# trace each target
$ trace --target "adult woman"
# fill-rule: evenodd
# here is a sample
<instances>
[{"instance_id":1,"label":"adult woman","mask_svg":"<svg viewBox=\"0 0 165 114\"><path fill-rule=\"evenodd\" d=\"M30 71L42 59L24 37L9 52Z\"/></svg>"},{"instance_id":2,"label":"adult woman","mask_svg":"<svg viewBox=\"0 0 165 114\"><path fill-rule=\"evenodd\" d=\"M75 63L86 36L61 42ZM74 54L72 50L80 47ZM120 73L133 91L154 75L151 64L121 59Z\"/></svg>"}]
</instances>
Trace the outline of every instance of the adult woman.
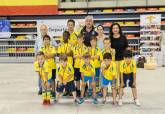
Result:
<instances>
[{"instance_id":1,"label":"adult woman","mask_svg":"<svg viewBox=\"0 0 165 114\"><path fill-rule=\"evenodd\" d=\"M98 47L102 50L104 47L103 41L106 36L105 37L104 31L104 27L102 25L98 25L97 28L97 34L98 32L97 41L97 47Z\"/></svg>"},{"instance_id":2,"label":"adult woman","mask_svg":"<svg viewBox=\"0 0 165 114\"><path fill-rule=\"evenodd\" d=\"M110 28L110 32L111 46L116 51L115 60L117 68L117 77L116 77L117 79L116 88L119 89L119 85L120 73L120 64L123 59L123 55L125 50L128 46L128 42L126 38L123 34L120 26L118 23L113 23Z\"/></svg>"}]
</instances>

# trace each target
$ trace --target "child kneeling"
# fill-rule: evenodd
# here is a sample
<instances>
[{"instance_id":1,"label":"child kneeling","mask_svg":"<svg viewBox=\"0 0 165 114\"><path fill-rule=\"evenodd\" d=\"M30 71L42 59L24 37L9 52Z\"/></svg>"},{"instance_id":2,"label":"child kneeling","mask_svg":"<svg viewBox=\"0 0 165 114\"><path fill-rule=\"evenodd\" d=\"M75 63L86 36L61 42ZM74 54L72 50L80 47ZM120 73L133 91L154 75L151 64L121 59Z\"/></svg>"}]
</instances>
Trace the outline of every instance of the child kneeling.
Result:
<instances>
[{"instance_id":1,"label":"child kneeling","mask_svg":"<svg viewBox=\"0 0 165 114\"><path fill-rule=\"evenodd\" d=\"M55 104L56 103L60 102L59 101L59 99L64 90L65 89L66 89L70 92L72 93L74 100L75 103L79 102L78 101L76 97L76 90L74 80L74 70L72 65L67 62L67 56L64 54L63 53L60 57L60 63L58 67L57 68L57 82L56 93L57 91L56 96Z\"/></svg>"}]
</instances>

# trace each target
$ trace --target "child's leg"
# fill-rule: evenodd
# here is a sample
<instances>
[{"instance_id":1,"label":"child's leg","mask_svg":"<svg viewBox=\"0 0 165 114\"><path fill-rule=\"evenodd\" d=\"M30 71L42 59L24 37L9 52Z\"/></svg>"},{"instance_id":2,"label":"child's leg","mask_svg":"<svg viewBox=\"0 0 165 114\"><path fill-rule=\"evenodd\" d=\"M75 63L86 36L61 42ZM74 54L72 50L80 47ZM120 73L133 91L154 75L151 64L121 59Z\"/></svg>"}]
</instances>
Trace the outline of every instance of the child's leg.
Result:
<instances>
[{"instance_id":1,"label":"child's leg","mask_svg":"<svg viewBox=\"0 0 165 114\"><path fill-rule=\"evenodd\" d=\"M129 87L131 87L134 100L135 99L137 99L137 91L136 86L134 82L134 77L132 72L131 75L130 73L128 77L130 81L129 82Z\"/></svg>"},{"instance_id":2,"label":"child's leg","mask_svg":"<svg viewBox=\"0 0 165 114\"><path fill-rule=\"evenodd\" d=\"M120 87L119 95L119 99L122 99L124 88L122 87Z\"/></svg>"},{"instance_id":3,"label":"child's leg","mask_svg":"<svg viewBox=\"0 0 165 114\"><path fill-rule=\"evenodd\" d=\"M81 74L79 70L79 68L75 68L75 72L74 75L76 83L76 91L78 96L80 96L80 84Z\"/></svg>"},{"instance_id":4,"label":"child's leg","mask_svg":"<svg viewBox=\"0 0 165 114\"><path fill-rule=\"evenodd\" d=\"M96 98L96 82L92 82L91 84L93 91L93 98Z\"/></svg>"},{"instance_id":5,"label":"child's leg","mask_svg":"<svg viewBox=\"0 0 165 114\"><path fill-rule=\"evenodd\" d=\"M137 99L137 89L136 88L132 88L132 92L134 100L135 99Z\"/></svg>"},{"instance_id":6,"label":"child's leg","mask_svg":"<svg viewBox=\"0 0 165 114\"><path fill-rule=\"evenodd\" d=\"M38 77L38 87L39 89L38 94L42 94L42 81L40 77Z\"/></svg>"},{"instance_id":7,"label":"child's leg","mask_svg":"<svg viewBox=\"0 0 165 114\"><path fill-rule=\"evenodd\" d=\"M61 94L62 93L56 92L56 101L58 102L60 98Z\"/></svg>"},{"instance_id":8,"label":"child's leg","mask_svg":"<svg viewBox=\"0 0 165 114\"><path fill-rule=\"evenodd\" d=\"M55 97L55 86L56 82L55 84L56 74L56 69L52 69L52 80L51 84L52 90L52 97Z\"/></svg>"},{"instance_id":9,"label":"child's leg","mask_svg":"<svg viewBox=\"0 0 165 114\"><path fill-rule=\"evenodd\" d=\"M119 89L120 83L120 65L121 61L117 61L115 62L116 64L116 72L117 70L116 74L117 72L116 79L116 88L115 86L116 90L116 91L119 95L120 87Z\"/></svg>"},{"instance_id":10,"label":"child's leg","mask_svg":"<svg viewBox=\"0 0 165 114\"><path fill-rule=\"evenodd\" d=\"M62 94L65 87L65 86L61 84L58 82L57 81L56 92L56 100L54 100L58 102L61 96L61 94Z\"/></svg>"},{"instance_id":11,"label":"child's leg","mask_svg":"<svg viewBox=\"0 0 165 114\"><path fill-rule=\"evenodd\" d=\"M74 81L70 81L72 82L68 82L66 86L66 88L69 92L73 93L72 94L75 101L77 97L76 94L76 89Z\"/></svg>"},{"instance_id":12,"label":"child's leg","mask_svg":"<svg viewBox=\"0 0 165 114\"><path fill-rule=\"evenodd\" d=\"M85 87L86 83L84 82L82 82L81 85L81 98L85 97L84 96Z\"/></svg>"},{"instance_id":13,"label":"child's leg","mask_svg":"<svg viewBox=\"0 0 165 114\"><path fill-rule=\"evenodd\" d=\"M49 83L48 81L47 86L47 88L46 91L47 89L46 93L47 97L47 101L50 101L51 95L51 82Z\"/></svg>"},{"instance_id":14,"label":"child's leg","mask_svg":"<svg viewBox=\"0 0 165 114\"><path fill-rule=\"evenodd\" d=\"M47 92L45 84L42 80L42 94L43 104L46 104L46 99L47 101L46 97L47 99L46 90Z\"/></svg>"},{"instance_id":15,"label":"child's leg","mask_svg":"<svg viewBox=\"0 0 165 114\"><path fill-rule=\"evenodd\" d=\"M76 87L79 92L80 88L80 80L78 81L76 81Z\"/></svg>"},{"instance_id":16,"label":"child's leg","mask_svg":"<svg viewBox=\"0 0 165 114\"><path fill-rule=\"evenodd\" d=\"M77 99L76 92L77 91L73 91L72 94L75 101Z\"/></svg>"},{"instance_id":17,"label":"child's leg","mask_svg":"<svg viewBox=\"0 0 165 114\"><path fill-rule=\"evenodd\" d=\"M112 84L112 92L113 98L113 102L116 103L116 89L115 84Z\"/></svg>"},{"instance_id":18,"label":"child's leg","mask_svg":"<svg viewBox=\"0 0 165 114\"><path fill-rule=\"evenodd\" d=\"M107 87L103 87L103 101L106 101L107 91Z\"/></svg>"}]
</instances>

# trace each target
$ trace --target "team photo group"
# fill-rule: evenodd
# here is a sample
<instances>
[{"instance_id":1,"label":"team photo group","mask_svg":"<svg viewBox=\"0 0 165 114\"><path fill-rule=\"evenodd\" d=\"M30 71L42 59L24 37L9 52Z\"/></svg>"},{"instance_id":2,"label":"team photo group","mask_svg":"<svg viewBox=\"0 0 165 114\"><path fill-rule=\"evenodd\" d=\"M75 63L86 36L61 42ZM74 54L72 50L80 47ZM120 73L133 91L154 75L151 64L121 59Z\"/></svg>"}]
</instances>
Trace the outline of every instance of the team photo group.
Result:
<instances>
[{"instance_id":1,"label":"team photo group","mask_svg":"<svg viewBox=\"0 0 165 114\"><path fill-rule=\"evenodd\" d=\"M131 50L128 46L128 42L126 37L122 32L120 25L117 23L113 23L110 27L109 36L104 34L104 26L102 25L94 26L93 16L87 16L84 20L84 26L83 26L76 30L75 27L75 19L67 19L67 29L63 33L61 37L61 42L56 42L49 34L47 25L42 24L40 27L40 37L36 38L34 68L38 75L38 94L42 96L43 102L42 100L43 105L49 105L53 104L58 105L63 97L66 96L66 98L73 98L73 103L80 104L86 103L85 100L88 99L92 99L92 104L107 104L107 102L112 102L113 105L118 106L122 106L124 103L122 97L128 93L124 92L124 87L130 87L132 91L132 98L135 105L140 106L139 98L137 94L136 73L136 62L134 59L133 54ZM112 97L112 101L107 100L108 96Z\"/></svg>"}]
</instances>

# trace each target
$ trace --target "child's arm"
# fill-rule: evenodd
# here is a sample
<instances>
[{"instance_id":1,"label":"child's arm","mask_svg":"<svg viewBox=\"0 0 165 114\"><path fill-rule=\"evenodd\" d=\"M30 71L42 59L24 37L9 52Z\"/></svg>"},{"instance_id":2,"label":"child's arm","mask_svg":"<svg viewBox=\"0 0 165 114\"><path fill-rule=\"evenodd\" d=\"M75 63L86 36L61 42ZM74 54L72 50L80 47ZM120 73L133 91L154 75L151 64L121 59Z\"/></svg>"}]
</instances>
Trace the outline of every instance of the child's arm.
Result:
<instances>
[{"instance_id":1,"label":"child's arm","mask_svg":"<svg viewBox=\"0 0 165 114\"><path fill-rule=\"evenodd\" d=\"M93 71L92 76L92 82L96 81L94 80L95 74Z\"/></svg>"},{"instance_id":2,"label":"child's arm","mask_svg":"<svg viewBox=\"0 0 165 114\"><path fill-rule=\"evenodd\" d=\"M101 64L101 74L104 75L106 70L105 66L104 65L104 60Z\"/></svg>"},{"instance_id":3,"label":"child's arm","mask_svg":"<svg viewBox=\"0 0 165 114\"><path fill-rule=\"evenodd\" d=\"M77 59L81 58L81 55L74 55L74 58Z\"/></svg>"},{"instance_id":4,"label":"child's arm","mask_svg":"<svg viewBox=\"0 0 165 114\"><path fill-rule=\"evenodd\" d=\"M124 73L120 73L121 81L121 87L125 86L124 85L123 74Z\"/></svg>"},{"instance_id":5,"label":"child's arm","mask_svg":"<svg viewBox=\"0 0 165 114\"><path fill-rule=\"evenodd\" d=\"M44 86L45 84L48 88L48 82L47 84L48 80L48 72L45 72L45 79L46 79L44 83Z\"/></svg>"},{"instance_id":6,"label":"child's arm","mask_svg":"<svg viewBox=\"0 0 165 114\"><path fill-rule=\"evenodd\" d=\"M59 74L57 75L60 83L61 85L63 83L62 76Z\"/></svg>"},{"instance_id":7,"label":"child's arm","mask_svg":"<svg viewBox=\"0 0 165 114\"><path fill-rule=\"evenodd\" d=\"M81 72L81 77L83 83L84 81L84 74L85 73Z\"/></svg>"},{"instance_id":8,"label":"child's arm","mask_svg":"<svg viewBox=\"0 0 165 114\"><path fill-rule=\"evenodd\" d=\"M134 73L133 76L134 77L133 80L133 86L136 87L136 73Z\"/></svg>"},{"instance_id":9,"label":"child's arm","mask_svg":"<svg viewBox=\"0 0 165 114\"><path fill-rule=\"evenodd\" d=\"M41 79L41 75L40 72L36 71L37 72L40 79Z\"/></svg>"},{"instance_id":10,"label":"child's arm","mask_svg":"<svg viewBox=\"0 0 165 114\"><path fill-rule=\"evenodd\" d=\"M99 55L95 55L90 57L93 59L99 59Z\"/></svg>"},{"instance_id":11,"label":"child's arm","mask_svg":"<svg viewBox=\"0 0 165 114\"><path fill-rule=\"evenodd\" d=\"M74 75L72 74L70 74L67 79L66 82L69 82L70 81L73 76L74 78Z\"/></svg>"}]
</instances>

